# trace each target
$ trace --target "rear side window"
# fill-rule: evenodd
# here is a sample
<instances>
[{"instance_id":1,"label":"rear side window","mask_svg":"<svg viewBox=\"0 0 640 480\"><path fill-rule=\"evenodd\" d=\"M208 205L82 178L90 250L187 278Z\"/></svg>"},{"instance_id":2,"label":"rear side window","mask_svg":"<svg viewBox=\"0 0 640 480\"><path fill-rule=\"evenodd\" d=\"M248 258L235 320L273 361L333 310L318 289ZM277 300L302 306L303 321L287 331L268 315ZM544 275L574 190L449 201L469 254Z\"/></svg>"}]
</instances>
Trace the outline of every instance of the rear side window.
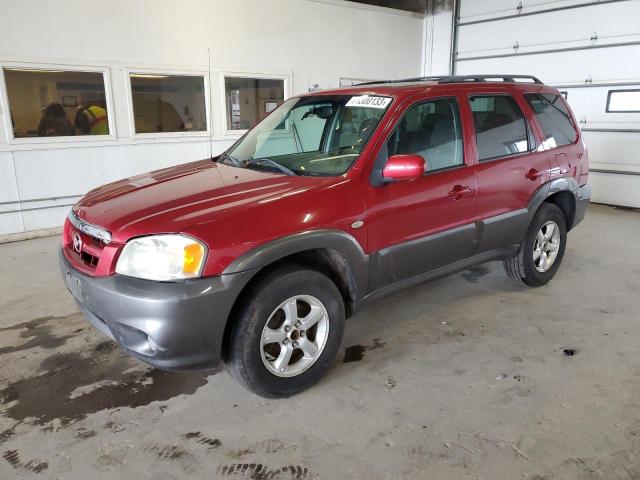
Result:
<instances>
[{"instance_id":1,"label":"rear side window","mask_svg":"<svg viewBox=\"0 0 640 480\"><path fill-rule=\"evenodd\" d=\"M512 97L505 95L483 95L481 96L471 96L470 102L474 120L478 153L478 159L482 161L506 156L528 151L529 146L527 125L523 114L516 102Z\"/></svg>"},{"instance_id":2,"label":"rear side window","mask_svg":"<svg viewBox=\"0 0 640 480\"><path fill-rule=\"evenodd\" d=\"M389 156L400 154L416 154L422 156L425 160L425 167L427 172L463 165L463 146L458 105L456 99L439 99L419 103L410 107L398 124L388 141L388 148Z\"/></svg>"},{"instance_id":3,"label":"rear side window","mask_svg":"<svg viewBox=\"0 0 640 480\"><path fill-rule=\"evenodd\" d=\"M525 98L533 110L538 121L543 131L545 144L554 147L558 147L574 143L577 138L577 133L572 122L571 117L567 108L560 96L551 94L524 94Z\"/></svg>"}]
</instances>

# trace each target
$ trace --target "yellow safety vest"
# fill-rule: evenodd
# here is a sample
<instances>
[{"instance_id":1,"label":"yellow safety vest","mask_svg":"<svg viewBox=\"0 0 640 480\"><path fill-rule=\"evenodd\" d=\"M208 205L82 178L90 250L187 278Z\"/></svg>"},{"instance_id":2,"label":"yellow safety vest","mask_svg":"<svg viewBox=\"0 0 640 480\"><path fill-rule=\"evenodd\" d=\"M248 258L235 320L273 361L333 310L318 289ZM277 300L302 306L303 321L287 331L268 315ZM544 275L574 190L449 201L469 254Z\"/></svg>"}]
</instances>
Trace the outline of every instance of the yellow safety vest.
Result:
<instances>
[{"instance_id":1,"label":"yellow safety vest","mask_svg":"<svg viewBox=\"0 0 640 480\"><path fill-rule=\"evenodd\" d=\"M90 133L94 135L100 135L109 134L107 111L103 108L98 106L90 106L84 110L88 116L90 123Z\"/></svg>"}]
</instances>

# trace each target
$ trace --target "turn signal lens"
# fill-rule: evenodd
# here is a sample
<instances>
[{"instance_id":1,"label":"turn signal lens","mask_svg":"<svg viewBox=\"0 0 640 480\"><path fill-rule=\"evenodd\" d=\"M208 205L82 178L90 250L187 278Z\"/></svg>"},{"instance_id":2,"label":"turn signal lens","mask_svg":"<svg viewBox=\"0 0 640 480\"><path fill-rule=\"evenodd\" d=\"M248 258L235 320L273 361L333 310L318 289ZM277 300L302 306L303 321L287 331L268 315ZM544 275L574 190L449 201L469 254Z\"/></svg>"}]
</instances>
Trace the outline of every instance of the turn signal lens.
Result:
<instances>
[{"instance_id":1,"label":"turn signal lens","mask_svg":"<svg viewBox=\"0 0 640 480\"><path fill-rule=\"evenodd\" d=\"M204 258L204 248L201 244L193 243L184 247L183 272L187 277L195 276L199 273L203 258Z\"/></svg>"}]
</instances>

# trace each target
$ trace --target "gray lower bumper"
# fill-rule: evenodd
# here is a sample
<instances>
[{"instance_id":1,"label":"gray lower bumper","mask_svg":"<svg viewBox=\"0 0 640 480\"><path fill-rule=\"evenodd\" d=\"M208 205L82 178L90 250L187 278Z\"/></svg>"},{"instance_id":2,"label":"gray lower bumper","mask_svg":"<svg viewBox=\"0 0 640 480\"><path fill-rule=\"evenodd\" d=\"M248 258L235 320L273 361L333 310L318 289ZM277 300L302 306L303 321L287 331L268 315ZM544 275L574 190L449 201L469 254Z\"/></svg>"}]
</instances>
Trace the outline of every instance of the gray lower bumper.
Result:
<instances>
[{"instance_id":1,"label":"gray lower bumper","mask_svg":"<svg viewBox=\"0 0 640 480\"><path fill-rule=\"evenodd\" d=\"M575 217L572 225L572 229L574 227L584 219L586 212L587 207L590 201L592 193L591 185L585 184L584 186L580 187L575 191L576 205Z\"/></svg>"},{"instance_id":2,"label":"gray lower bumper","mask_svg":"<svg viewBox=\"0 0 640 480\"><path fill-rule=\"evenodd\" d=\"M252 276L252 272L243 272L181 282L167 283L143 280L120 275L105 277L89 277L72 268L61 250L60 255L60 269L69 289L83 313L94 326L113 339L129 354L155 367L165 369L187 369L216 367L221 358L224 330L232 307L241 290Z\"/></svg>"}]
</instances>

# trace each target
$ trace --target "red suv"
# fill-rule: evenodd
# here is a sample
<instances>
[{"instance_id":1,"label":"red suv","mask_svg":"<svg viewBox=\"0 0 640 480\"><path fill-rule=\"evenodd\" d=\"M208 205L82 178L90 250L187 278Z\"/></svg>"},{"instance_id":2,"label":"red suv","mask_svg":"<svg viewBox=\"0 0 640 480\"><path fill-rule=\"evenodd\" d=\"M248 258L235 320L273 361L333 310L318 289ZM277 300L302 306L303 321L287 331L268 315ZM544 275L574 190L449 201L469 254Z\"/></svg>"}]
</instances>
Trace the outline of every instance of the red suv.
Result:
<instances>
[{"instance_id":1,"label":"red suv","mask_svg":"<svg viewBox=\"0 0 640 480\"><path fill-rule=\"evenodd\" d=\"M290 98L220 156L130 178L92 190L74 206L64 227L61 269L70 290L86 317L132 356L161 369L207 368L224 361L235 378L257 394L270 397L293 395L318 381L337 354L346 318L371 301L399 289L487 261L502 259L510 277L529 286L543 286L557 273L565 250L567 232L583 219L590 196L587 153L574 117L560 93L530 76L494 75L488 76L424 78L362 85Z\"/></svg>"}]
</instances>

